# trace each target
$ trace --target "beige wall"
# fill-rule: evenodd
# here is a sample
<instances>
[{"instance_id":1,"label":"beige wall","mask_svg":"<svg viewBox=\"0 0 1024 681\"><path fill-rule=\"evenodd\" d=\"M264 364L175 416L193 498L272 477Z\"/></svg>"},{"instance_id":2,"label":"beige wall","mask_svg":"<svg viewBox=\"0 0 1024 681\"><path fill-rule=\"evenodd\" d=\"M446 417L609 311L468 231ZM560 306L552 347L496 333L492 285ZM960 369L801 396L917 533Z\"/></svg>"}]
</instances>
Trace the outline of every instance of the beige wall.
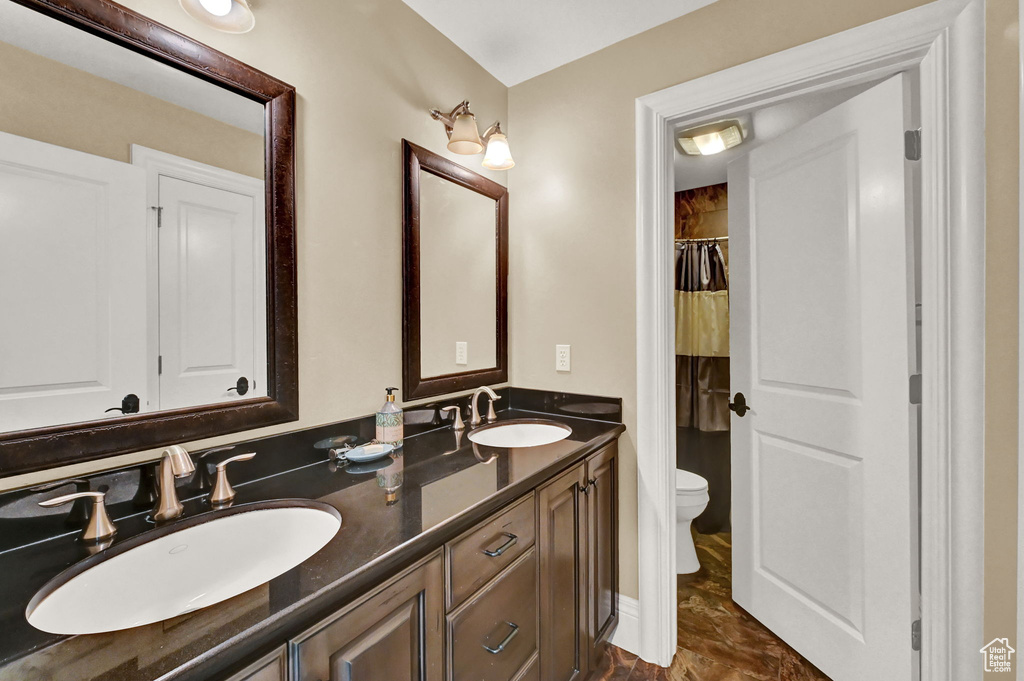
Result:
<instances>
[{"instance_id":1,"label":"beige wall","mask_svg":"<svg viewBox=\"0 0 1024 681\"><path fill-rule=\"evenodd\" d=\"M263 136L227 124L130 88L0 41L0 84L4 93L0 100L0 131L124 162L130 162L130 144L136 144L261 179L264 175L264 151Z\"/></svg>"},{"instance_id":2,"label":"beige wall","mask_svg":"<svg viewBox=\"0 0 1024 681\"><path fill-rule=\"evenodd\" d=\"M622 592L637 595L635 430L636 426L635 323L635 150L634 101L640 96L926 3L917 0L874 0L852 3L811 0L720 0L714 4L512 88L509 96L510 134L518 164L511 177L511 362L514 385L623 396L627 429L622 441ZM1014 636L1016 472L1016 170L1016 3L1005 0L988 1L988 277L987 476L986 519L986 627L988 636ZM572 343L574 352L573 373L560 375L552 369L551 357L555 343ZM554 291L559 293L560 306L546 304Z\"/></svg>"},{"instance_id":3,"label":"beige wall","mask_svg":"<svg viewBox=\"0 0 1024 681\"><path fill-rule=\"evenodd\" d=\"M985 642L997 637L1009 636L1013 642L1016 628L1017 469L1018 267L1018 110L1019 96L1018 3L1013 0L988 0L986 7L986 259L986 308L985 539ZM989 674L995 679L1006 675Z\"/></svg>"},{"instance_id":4,"label":"beige wall","mask_svg":"<svg viewBox=\"0 0 1024 681\"><path fill-rule=\"evenodd\" d=\"M443 127L426 113L435 106L446 109L468 98L480 121L507 120L507 89L399 0L320 0L298 3L282 0L267 0L256 6L257 24L251 33L233 36L205 28L185 15L177 3L164 0L127 0L122 3L297 87L296 158L300 400L301 421L188 444L188 448L231 442L372 413L384 402L384 387L401 384L402 256L402 137L408 139L504 184L506 172L483 172L478 157L458 157L447 152ZM160 453L141 440L138 454L0 480L0 490L154 458Z\"/></svg>"}]
</instances>

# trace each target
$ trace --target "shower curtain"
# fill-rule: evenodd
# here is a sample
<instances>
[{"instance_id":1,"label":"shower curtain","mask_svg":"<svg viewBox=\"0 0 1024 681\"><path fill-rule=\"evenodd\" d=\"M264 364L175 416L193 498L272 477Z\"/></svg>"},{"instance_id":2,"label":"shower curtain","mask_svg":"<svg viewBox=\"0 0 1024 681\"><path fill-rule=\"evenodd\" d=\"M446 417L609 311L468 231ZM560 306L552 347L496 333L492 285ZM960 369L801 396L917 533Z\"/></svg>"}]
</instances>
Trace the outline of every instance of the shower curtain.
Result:
<instances>
[{"instance_id":1,"label":"shower curtain","mask_svg":"<svg viewBox=\"0 0 1024 681\"><path fill-rule=\"evenodd\" d=\"M683 242L678 245L676 269L676 317L677 425L709 432L729 430L729 319L727 273L722 250L716 242Z\"/></svg>"},{"instance_id":2,"label":"shower curtain","mask_svg":"<svg viewBox=\"0 0 1024 681\"><path fill-rule=\"evenodd\" d=\"M730 491L729 404L729 319L728 274L721 246L713 241L677 243L675 307L676 311L676 329L677 467L699 474L709 480L709 508L693 523L698 532L709 534L729 530Z\"/></svg>"}]
</instances>

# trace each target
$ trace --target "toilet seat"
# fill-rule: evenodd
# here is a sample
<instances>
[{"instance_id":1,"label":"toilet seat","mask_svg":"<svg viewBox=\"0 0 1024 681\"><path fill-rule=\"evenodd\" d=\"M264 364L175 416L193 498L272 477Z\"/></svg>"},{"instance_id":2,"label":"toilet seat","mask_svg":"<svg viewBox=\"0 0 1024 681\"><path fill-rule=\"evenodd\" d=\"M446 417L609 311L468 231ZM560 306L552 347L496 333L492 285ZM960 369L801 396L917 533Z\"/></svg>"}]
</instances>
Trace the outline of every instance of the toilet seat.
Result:
<instances>
[{"instance_id":1,"label":"toilet seat","mask_svg":"<svg viewBox=\"0 0 1024 681\"><path fill-rule=\"evenodd\" d=\"M684 493L688 492L693 493L706 492L708 489L708 482L703 477L688 471L676 469L676 489L677 493Z\"/></svg>"}]
</instances>

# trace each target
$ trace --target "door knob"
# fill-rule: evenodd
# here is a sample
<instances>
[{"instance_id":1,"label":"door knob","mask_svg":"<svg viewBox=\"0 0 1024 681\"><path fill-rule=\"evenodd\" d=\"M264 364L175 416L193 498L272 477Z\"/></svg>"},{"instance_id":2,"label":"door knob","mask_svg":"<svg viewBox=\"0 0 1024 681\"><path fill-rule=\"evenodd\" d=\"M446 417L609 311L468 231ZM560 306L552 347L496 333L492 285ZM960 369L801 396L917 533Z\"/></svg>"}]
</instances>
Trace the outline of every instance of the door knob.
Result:
<instances>
[{"instance_id":1,"label":"door knob","mask_svg":"<svg viewBox=\"0 0 1024 681\"><path fill-rule=\"evenodd\" d=\"M734 398L733 401L728 404L729 409L735 412L739 417L743 417L750 409L747 404L745 397L742 393L737 393Z\"/></svg>"},{"instance_id":2,"label":"door knob","mask_svg":"<svg viewBox=\"0 0 1024 681\"><path fill-rule=\"evenodd\" d=\"M249 388L249 382L245 376L239 378L235 385L227 389L229 391L235 390L240 395L244 395L248 392Z\"/></svg>"},{"instance_id":3,"label":"door knob","mask_svg":"<svg viewBox=\"0 0 1024 681\"><path fill-rule=\"evenodd\" d=\"M123 399L120 407L115 407L105 410L105 413L113 411L119 411L123 414L131 414L138 413L140 409L140 400L138 396L134 394L128 394Z\"/></svg>"}]
</instances>

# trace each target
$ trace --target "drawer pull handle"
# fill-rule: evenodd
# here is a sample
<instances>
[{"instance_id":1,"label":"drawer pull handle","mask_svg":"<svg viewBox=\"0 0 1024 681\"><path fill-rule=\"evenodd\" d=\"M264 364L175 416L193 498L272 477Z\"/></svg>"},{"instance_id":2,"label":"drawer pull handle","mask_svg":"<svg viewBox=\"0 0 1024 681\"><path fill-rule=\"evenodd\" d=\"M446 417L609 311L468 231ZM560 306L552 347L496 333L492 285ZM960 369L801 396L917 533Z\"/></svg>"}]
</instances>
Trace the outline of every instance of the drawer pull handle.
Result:
<instances>
[{"instance_id":1,"label":"drawer pull handle","mask_svg":"<svg viewBox=\"0 0 1024 681\"><path fill-rule=\"evenodd\" d=\"M496 557L500 556L517 543L518 539L516 535L509 533L503 533L504 536L508 537L508 541L496 549L493 550L485 549L481 552L490 557Z\"/></svg>"},{"instance_id":2,"label":"drawer pull handle","mask_svg":"<svg viewBox=\"0 0 1024 681\"><path fill-rule=\"evenodd\" d=\"M483 644L483 648L492 654L498 654L504 651L508 644L515 638L519 630L519 626L511 622L506 622L507 625L511 627L511 631L509 633L496 648L492 648L485 644Z\"/></svg>"}]
</instances>

